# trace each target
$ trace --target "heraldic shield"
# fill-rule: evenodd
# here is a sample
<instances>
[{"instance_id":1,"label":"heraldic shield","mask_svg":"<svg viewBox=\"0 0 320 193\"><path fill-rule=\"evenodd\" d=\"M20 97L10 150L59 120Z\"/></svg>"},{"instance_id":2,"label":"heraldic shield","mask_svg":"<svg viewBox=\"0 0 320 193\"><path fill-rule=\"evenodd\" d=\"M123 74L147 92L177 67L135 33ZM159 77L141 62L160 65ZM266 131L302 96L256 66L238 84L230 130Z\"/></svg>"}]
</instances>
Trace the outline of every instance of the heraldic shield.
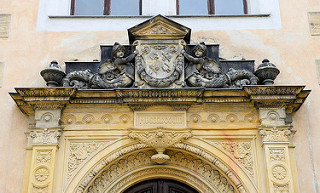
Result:
<instances>
[{"instance_id":1,"label":"heraldic shield","mask_svg":"<svg viewBox=\"0 0 320 193\"><path fill-rule=\"evenodd\" d=\"M166 87L173 88L177 88L181 87L184 82L184 58L180 51L184 49L185 44L184 40L169 40L171 41L163 40L158 41L150 40L137 40L134 44L138 53L136 57L136 72L135 74L136 86L140 88L161 88Z\"/></svg>"}]
</instances>

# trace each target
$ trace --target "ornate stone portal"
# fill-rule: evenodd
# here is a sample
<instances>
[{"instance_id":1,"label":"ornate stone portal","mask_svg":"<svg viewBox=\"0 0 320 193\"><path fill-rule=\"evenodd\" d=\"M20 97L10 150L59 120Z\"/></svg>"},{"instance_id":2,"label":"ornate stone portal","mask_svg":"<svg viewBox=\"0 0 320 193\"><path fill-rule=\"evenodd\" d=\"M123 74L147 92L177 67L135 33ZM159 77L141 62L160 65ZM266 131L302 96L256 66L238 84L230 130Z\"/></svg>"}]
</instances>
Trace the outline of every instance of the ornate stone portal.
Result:
<instances>
[{"instance_id":1,"label":"ornate stone portal","mask_svg":"<svg viewBox=\"0 0 320 193\"><path fill-rule=\"evenodd\" d=\"M130 45L123 46L117 43L112 46L101 46L101 62L66 62L66 74L54 60L41 74L49 87L39 88L16 88L16 92L10 93L23 113L29 116L27 156L23 192L64 192L68 193L97 192L122 192L137 183L145 180L166 178L182 182L202 193L212 192L217 193L245 192L250 193L270 192L274 193L297 192L298 186L292 144L292 138L296 131L292 124L292 113L299 109L310 91L304 90L304 86L278 86L272 85L280 71L266 59L254 72L254 61L250 60L235 61L219 60L219 45L189 44L191 30L159 15L128 30Z\"/></svg>"}]
</instances>

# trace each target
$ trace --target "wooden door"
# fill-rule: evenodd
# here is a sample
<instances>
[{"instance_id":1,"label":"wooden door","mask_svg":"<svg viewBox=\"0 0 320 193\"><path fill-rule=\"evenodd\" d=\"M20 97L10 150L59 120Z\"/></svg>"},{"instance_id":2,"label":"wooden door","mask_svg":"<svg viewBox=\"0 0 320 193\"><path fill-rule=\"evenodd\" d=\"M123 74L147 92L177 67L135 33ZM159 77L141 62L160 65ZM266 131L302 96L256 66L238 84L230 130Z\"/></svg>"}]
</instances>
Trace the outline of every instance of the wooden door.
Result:
<instances>
[{"instance_id":1,"label":"wooden door","mask_svg":"<svg viewBox=\"0 0 320 193\"><path fill-rule=\"evenodd\" d=\"M137 184L122 193L198 193L197 191L190 187L180 182L172 180L162 179L154 179L156 180L151 180L142 182Z\"/></svg>"}]
</instances>

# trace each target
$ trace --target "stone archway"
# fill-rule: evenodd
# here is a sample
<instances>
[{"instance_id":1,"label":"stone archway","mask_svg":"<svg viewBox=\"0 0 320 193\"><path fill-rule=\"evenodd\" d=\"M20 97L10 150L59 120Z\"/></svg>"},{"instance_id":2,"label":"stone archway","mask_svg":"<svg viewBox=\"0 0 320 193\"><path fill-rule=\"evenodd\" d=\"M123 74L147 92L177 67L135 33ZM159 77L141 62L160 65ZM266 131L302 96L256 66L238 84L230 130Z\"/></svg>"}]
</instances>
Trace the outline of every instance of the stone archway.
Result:
<instances>
[{"instance_id":1,"label":"stone archway","mask_svg":"<svg viewBox=\"0 0 320 193\"><path fill-rule=\"evenodd\" d=\"M163 178L179 181L189 186L202 193L213 192L211 193L254 192L251 188L249 192L246 187L242 183L237 174L236 175L225 165L213 156L191 145L180 143L169 149L166 152L171 158L169 162L165 165L158 165L153 163L150 157L156 153L153 149L135 144L136 148L128 147L125 149L119 150L123 153L116 152L113 154L121 155L113 160L108 161L109 164L104 164L97 163L93 169L82 180L82 181L75 192L99 192L118 193L123 191L137 183L147 180Z\"/></svg>"}]
</instances>

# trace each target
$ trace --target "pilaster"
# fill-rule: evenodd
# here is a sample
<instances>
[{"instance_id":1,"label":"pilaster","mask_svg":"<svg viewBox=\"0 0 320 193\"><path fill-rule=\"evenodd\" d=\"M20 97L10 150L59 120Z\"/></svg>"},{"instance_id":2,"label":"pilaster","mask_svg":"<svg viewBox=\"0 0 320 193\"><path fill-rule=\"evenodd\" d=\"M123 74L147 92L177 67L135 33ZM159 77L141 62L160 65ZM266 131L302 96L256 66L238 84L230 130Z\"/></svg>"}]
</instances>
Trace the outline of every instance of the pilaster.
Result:
<instances>
[{"instance_id":1,"label":"pilaster","mask_svg":"<svg viewBox=\"0 0 320 193\"><path fill-rule=\"evenodd\" d=\"M265 166L268 182L268 192L273 193L295 193L293 182L294 176L291 169L290 160L295 158L290 156L289 151L289 145L293 136L295 132L291 125L285 125L285 109L281 108L279 109L269 108L260 108L259 112L261 123L258 127L261 137L266 160L266 168Z\"/></svg>"},{"instance_id":2,"label":"pilaster","mask_svg":"<svg viewBox=\"0 0 320 193\"><path fill-rule=\"evenodd\" d=\"M292 145L292 139L296 131L291 124L292 122L292 113L298 109L301 102L299 97L307 91L302 91L303 87L295 86L264 86L256 87L246 87L245 89L258 111L261 124L257 126L262 140L262 144L265 156L265 170L267 182L267 192L272 193L297 193L299 190L294 182L297 177L295 166L295 165L290 164L295 162L295 157L290 155L289 149Z\"/></svg>"},{"instance_id":3,"label":"pilaster","mask_svg":"<svg viewBox=\"0 0 320 193\"><path fill-rule=\"evenodd\" d=\"M63 109L69 102L70 97L75 91L75 89L69 88L65 89L57 88L18 88L16 89L20 96L14 95L19 102L18 105L25 109L25 113L29 116L29 127L26 133L28 140L27 148L28 152L26 160L24 183L22 192L31 193L50 193L54 192L53 188L55 168L55 163L57 159L56 155L59 148L59 139L62 133L63 129L60 125L60 121Z\"/></svg>"}]
</instances>

